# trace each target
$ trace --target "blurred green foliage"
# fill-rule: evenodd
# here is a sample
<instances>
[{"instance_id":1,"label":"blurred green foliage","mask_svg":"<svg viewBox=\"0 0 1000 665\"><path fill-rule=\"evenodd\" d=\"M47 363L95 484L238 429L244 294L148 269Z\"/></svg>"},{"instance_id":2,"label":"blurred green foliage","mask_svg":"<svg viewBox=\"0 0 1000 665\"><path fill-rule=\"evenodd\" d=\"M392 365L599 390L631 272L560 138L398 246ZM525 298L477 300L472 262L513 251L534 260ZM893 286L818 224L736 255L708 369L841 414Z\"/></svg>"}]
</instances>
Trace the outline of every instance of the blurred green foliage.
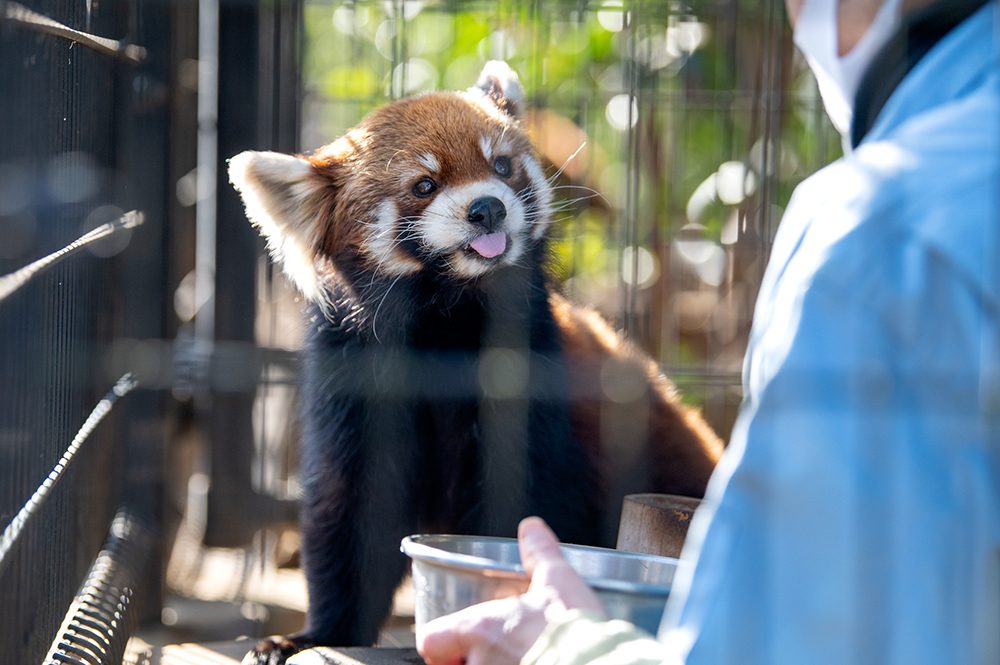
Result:
<instances>
[{"instance_id":1,"label":"blurred green foliage","mask_svg":"<svg viewBox=\"0 0 1000 665\"><path fill-rule=\"evenodd\" d=\"M781 0L626 1L574 2L556 0L337 2L307 0L305 8L305 145L310 148L335 138L375 107L391 99L433 89L463 89L474 83L485 60L505 58L519 74L533 109L542 109L568 124L543 126L536 138L556 146L542 151L553 173L578 146L581 130L588 144L560 181L555 270L573 292L630 328L630 334L667 364L738 367L752 304L771 237L796 183L840 154L839 138L824 117L812 78L792 47ZM708 399L696 381L685 381L689 397Z\"/></svg>"}]
</instances>

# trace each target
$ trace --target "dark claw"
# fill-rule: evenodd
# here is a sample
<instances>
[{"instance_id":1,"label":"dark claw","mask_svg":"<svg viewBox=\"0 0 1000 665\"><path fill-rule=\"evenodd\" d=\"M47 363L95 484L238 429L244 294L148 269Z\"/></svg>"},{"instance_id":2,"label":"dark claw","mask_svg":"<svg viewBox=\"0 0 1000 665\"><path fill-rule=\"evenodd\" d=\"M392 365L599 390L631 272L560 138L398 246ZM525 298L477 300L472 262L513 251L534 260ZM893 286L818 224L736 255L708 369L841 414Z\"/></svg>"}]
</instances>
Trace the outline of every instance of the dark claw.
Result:
<instances>
[{"instance_id":1,"label":"dark claw","mask_svg":"<svg viewBox=\"0 0 1000 665\"><path fill-rule=\"evenodd\" d=\"M242 665L284 665L287 658L302 650L315 646L314 642L306 636L300 635L293 635L289 636L275 636L261 640L243 658Z\"/></svg>"}]
</instances>

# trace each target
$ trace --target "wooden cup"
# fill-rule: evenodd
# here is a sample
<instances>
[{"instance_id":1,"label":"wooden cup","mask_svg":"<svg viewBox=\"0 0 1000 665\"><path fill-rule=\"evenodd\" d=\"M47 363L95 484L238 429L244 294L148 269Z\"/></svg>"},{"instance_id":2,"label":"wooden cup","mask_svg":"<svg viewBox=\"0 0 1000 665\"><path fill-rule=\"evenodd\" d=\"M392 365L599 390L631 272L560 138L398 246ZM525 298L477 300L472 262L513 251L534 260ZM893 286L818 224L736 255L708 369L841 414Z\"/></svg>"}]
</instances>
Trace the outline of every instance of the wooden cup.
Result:
<instances>
[{"instance_id":1,"label":"wooden cup","mask_svg":"<svg viewBox=\"0 0 1000 665\"><path fill-rule=\"evenodd\" d=\"M675 495L661 494L632 494L624 498L616 548L623 551L672 557L679 557L691 518L700 503L699 499Z\"/></svg>"}]
</instances>

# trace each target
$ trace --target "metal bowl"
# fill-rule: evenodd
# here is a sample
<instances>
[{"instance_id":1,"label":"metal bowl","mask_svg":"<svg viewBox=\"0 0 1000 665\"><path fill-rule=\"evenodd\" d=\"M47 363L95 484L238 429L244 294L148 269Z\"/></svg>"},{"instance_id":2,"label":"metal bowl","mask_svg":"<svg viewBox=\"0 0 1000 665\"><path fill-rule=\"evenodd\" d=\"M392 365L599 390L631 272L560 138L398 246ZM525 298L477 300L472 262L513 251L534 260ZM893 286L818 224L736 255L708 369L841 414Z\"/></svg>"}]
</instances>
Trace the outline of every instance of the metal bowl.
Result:
<instances>
[{"instance_id":1,"label":"metal bowl","mask_svg":"<svg viewBox=\"0 0 1000 665\"><path fill-rule=\"evenodd\" d=\"M441 535L415 535L403 539L400 549L413 560L412 573L415 592L415 620L418 627L433 619L480 602L517 595L528 590L528 576L521 565L517 539L473 536ZM657 632L676 569L679 563L677 559L592 547L562 544L562 551L568 562L597 594L609 617L629 621L653 634Z\"/></svg>"}]
</instances>

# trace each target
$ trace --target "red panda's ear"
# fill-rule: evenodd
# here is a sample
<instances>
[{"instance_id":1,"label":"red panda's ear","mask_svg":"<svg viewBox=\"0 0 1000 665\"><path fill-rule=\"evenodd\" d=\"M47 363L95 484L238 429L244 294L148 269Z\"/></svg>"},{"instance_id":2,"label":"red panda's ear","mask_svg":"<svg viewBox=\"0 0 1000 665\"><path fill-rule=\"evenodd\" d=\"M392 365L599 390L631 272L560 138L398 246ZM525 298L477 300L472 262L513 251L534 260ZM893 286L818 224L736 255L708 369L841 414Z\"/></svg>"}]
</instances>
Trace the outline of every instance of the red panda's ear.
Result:
<instances>
[{"instance_id":1,"label":"red panda's ear","mask_svg":"<svg viewBox=\"0 0 1000 665\"><path fill-rule=\"evenodd\" d=\"M478 91L491 99L498 108L514 117L520 117L522 103L524 98L524 93L517 75L506 62L496 60L487 62L481 72L476 84L470 91Z\"/></svg>"},{"instance_id":2,"label":"red panda's ear","mask_svg":"<svg viewBox=\"0 0 1000 665\"><path fill-rule=\"evenodd\" d=\"M307 298L317 300L320 294L314 261L320 232L319 215L324 194L329 191L329 180L318 173L306 159L281 153L245 151L229 159L229 180L242 196L248 218L266 240L271 255Z\"/></svg>"}]
</instances>

